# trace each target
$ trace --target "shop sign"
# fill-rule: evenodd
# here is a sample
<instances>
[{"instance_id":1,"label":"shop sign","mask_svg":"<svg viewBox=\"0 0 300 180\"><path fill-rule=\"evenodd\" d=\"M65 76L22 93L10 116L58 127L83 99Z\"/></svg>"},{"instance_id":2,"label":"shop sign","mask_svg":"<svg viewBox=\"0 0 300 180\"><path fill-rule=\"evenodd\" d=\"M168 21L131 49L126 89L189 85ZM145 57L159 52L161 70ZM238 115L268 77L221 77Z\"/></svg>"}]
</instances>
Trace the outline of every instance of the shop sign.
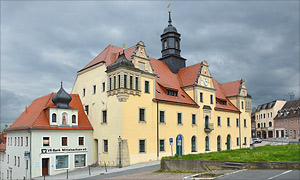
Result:
<instances>
[{"instance_id":1,"label":"shop sign","mask_svg":"<svg viewBox=\"0 0 300 180\"><path fill-rule=\"evenodd\" d=\"M70 152L82 152L87 151L87 148L54 148L50 149L41 149L41 154L55 153Z\"/></svg>"}]
</instances>

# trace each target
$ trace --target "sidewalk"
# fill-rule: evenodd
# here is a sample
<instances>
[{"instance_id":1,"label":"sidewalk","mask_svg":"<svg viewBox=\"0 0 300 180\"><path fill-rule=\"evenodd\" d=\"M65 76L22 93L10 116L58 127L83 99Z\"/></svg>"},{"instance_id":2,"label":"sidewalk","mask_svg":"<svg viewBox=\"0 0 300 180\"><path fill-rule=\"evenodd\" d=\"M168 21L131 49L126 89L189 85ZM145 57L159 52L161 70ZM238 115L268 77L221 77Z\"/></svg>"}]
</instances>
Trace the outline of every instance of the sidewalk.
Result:
<instances>
[{"instance_id":1,"label":"sidewalk","mask_svg":"<svg viewBox=\"0 0 300 180\"><path fill-rule=\"evenodd\" d=\"M128 166L120 168L116 167L107 167L107 171L106 173L105 167L98 167L100 166L94 167L90 167L91 176L90 174L89 176L89 167L86 167L73 170L68 172L68 179L80 179L87 178L102 174L107 174L124 171L134 169L146 167L160 164L160 161L150 161L152 162L141 163ZM50 176L46 176L45 179L48 180L53 179L57 180L62 179L67 179L67 172L65 169L64 172L60 174ZM35 178L32 179L36 180L42 180L45 178L43 177L39 177Z\"/></svg>"}]
</instances>

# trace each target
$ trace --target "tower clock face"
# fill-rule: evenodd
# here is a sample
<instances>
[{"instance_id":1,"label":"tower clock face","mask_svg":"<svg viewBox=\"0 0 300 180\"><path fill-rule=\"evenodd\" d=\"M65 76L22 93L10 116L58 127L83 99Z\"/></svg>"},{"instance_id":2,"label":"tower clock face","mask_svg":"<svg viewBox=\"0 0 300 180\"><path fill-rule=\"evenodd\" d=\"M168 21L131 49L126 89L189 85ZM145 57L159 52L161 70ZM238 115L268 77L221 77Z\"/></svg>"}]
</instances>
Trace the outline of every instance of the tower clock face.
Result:
<instances>
[{"instance_id":1,"label":"tower clock face","mask_svg":"<svg viewBox=\"0 0 300 180\"><path fill-rule=\"evenodd\" d=\"M207 87L208 83L208 81L205 77L204 81L204 85L206 85Z\"/></svg>"}]
</instances>

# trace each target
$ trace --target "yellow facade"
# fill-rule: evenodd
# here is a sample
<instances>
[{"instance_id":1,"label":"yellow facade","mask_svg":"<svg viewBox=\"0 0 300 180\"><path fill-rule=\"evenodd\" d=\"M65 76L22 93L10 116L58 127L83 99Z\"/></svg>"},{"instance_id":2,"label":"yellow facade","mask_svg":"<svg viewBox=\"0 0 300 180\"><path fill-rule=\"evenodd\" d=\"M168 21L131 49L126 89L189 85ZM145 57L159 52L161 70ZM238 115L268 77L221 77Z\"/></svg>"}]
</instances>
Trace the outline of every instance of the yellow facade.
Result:
<instances>
[{"instance_id":1,"label":"yellow facade","mask_svg":"<svg viewBox=\"0 0 300 180\"><path fill-rule=\"evenodd\" d=\"M176 139L177 135L182 135L182 154L200 153L204 153L218 150L218 136L220 137L219 150L233 149L249 147L251 140L251 121L250 117L251 107L251 99L247 98L247 91L244 82L242 83L241 94L230 98L231 103L240 110L241 113L223 110L216 110L216 91L206 62L205 62L197 85L189 87L184 87L185 92L193 99L198 106L193 106L166 102L156 101L155 69L152 68L145 50L144 44L140 42L137 46L137 53L133 56L131 60L137 70L121 67L112 70L108 70L105 64L101 63L78 73L72 92L80 95L82 102L84 106L88 105L88 117L93 126L94 130L93 136L95 147L95 156L94 161L101 165L118 166L120 154L122 166L143 162L157 160L164 156L170 156L173 149L173 156L176 152ZM114 81L116 81L115 87L120 83L124 85L124 74L127 74L126 78L133 77L133 85L132 89L118 88L110 90L110 86L114 86ZM145 152L140 152L140 140L145 140ZM210 127L205 130L205 117L208 116ZM195 136L195 152L192 152L192 137ZM140 122L140 108L144 113L145 119ZM103 111L107 111L107 122L103 122ZM145 81L149 82L149 92L145 92ZM160 122L160 111L164 112L164 122ZM108 150L104 153L104 139L108 144ZM178 123L178 113L181 113L182 123ZM172 149L168 139L173 137L173 144ZM193 113L196 118L195 124L192 123L192 119ZM118 139L119 135L122 139L121 146L119 146ZM138 87L135 87L135 77L138 78ZM205 138L208 136L209 141L207 149ZM160 144L160 140L164 140L163 150ZM201 91L203 98L201 103L199 95ZM203 109L205 105L212 109ZM222 121L218 125L218 117ZM103 82L105 87L104 92L102 88ZM214 98L211 104L211 94ZM244 104L242 109L241 105L242 100ZM125 82L130 86L129 80ZM96 86L96 92L94 92L94 86ZM83 89L85 89L85 95L83 95ZM229 117L230 124L227 123ZM207 85L204 81L208 80ZM230 137L229 141L226 140Z\"/></svg>"}]
</instances>

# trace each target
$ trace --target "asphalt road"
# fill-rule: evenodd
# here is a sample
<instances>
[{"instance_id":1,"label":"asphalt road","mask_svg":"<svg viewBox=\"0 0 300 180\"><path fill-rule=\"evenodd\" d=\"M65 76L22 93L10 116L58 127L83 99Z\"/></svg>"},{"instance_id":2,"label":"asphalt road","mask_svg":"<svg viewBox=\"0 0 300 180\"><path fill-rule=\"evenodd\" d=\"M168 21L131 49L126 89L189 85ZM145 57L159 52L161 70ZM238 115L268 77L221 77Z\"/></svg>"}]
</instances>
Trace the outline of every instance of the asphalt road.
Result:
<instances>
[{"instance_id":1,"label":"asphalt road","mask_svg":"<svg viewBox=\"0 0 300 180\"><path fill-rule=\"evenodd\" d=\"M299 180L300 178L300 170L242 170L234 173L217 178L215 179L233 180L272 180L270 179L277 180Z\"/></svg>"},{"instance_id":2,"label":"asphalt road","mask_svg":"<svg viewBox=\"0 0 300 180\"><path fill-rule=\"evenodd\" d=\"M88 178L85 179L102 179L114 177L127 175L132 174L143 172L149 171L153 172L151 171L158 170L160 167L160 165L155 165L151 166L139 168L123 171L118 172L114 173L99 175Z\"/></svg>"}]
</instances>

